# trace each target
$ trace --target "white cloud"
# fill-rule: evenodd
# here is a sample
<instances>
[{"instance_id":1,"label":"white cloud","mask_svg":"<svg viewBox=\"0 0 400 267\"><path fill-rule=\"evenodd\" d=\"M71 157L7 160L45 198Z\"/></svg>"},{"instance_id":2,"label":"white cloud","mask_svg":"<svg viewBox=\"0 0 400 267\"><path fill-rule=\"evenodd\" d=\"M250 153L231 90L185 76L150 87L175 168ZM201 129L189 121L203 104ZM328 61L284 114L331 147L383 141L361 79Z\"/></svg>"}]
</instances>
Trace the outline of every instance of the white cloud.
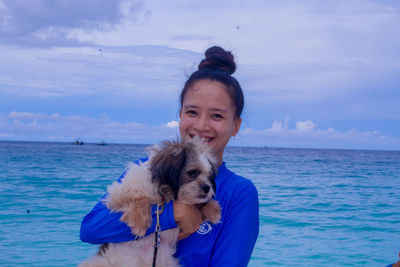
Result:
<instances>
[{"instance_id":1,"label":"white cloud","mask_svg":"<svg viewBox=\"0 0 400 267\"><path fill-rule=\"evenodd\" d=\"M195 53L161 46L109 47L101 47L101 52L97 46L73 48L56 48L49 50L11 48L0 45L0 49L5 49L8 53L2 53L2 59L0 67L4 67L0 80L0 91L12 95L27 96L50 97L79 96L103 96L107 98L119 96L139 98L144 95L148 100L155 99L154 95L161 96L168 96L173 92L176 97L185 77L184 70L190 68L190 60L199 56Z\"/></svg>"},{"instance_id":2,"label":"white cloud","mask_svg":"<svg viewBox=\"0 0 400 267\"><path fill-rule=\"evenodd\" d=\"M353 129L342 132L338 132L331 128L326 129L328 130L317 129L315 124L311 120L296 121L296 128L292 129L282 127L282 121L274 121L269 129L257 130L251 128L247 128L240 131L238 137L233 140L232 145L255 146L287 147L300 148L332 148L355 149L375 149L400 150L400 138L395 138L387 136L378 131L361 131Z\"/></svg>"},{"instance_id":3,"label":"white cloud","mask_svg":"<svg viewBox=\"0 0 400 267\"><path fill-rule=\"evenodd\" d=\"M39 110L44 113L81 114L96 116L103 111L110 114L109 122L133 120L152 125L170 121L176 117L160 110L176 110L178 94L187 74L194 70L205 48L217 44L233 51L238 63L237 76L245 91L248 126L255 130L254 136L260 136L259 145L267 141L261 135L266 134L273 142L285 146L306 146L309 141L302 143L309 136L334 140L339 147L342 139L347 147L351 132L338 133L330 127L344 129L341 123L370 129L369 134L376 129L399 136L399 96L398 92L400 60L399 6L393 1L356 0L348 1L272 1L266 0L244 1L193 1L164 0L147 1L119 0L115 1L47 0L0 0L0 70L0 112L7 114L13 110ZM46 125L40 116L33 122L35 115L15 114L15 125L24 125L32 116L31 127L39 125L51 127L51 118ZM263 130L262 122L286 116L299 120L294 129L289 129L287 122L275 121L270 128ZM321 121L326 121L328 130L318 130L315 121L321 128ZM295 136L304 136L289 143ZM360 132L352 134L362 139ZM378 140L377 135L372 134L372 140ZM116 123L124 129L129 126ZM65 120L65 116L58 115L60 120ZM121 113L130 113L122 118ZM382 140L389 139L380 134ZM166 129L175 130L165 125Z\"/></svg>"},{"instance_id":4,"label":"white cloud","mask_svg":"<svg viewBox=\"0 0 400 267\"><path fill-rule=\"evenodd\" d=\"M278 121L274 121L270 129L268 130L272 131L277 132L283 131L282 122Z\"/></svg>"},{"instance_id":5,"label":"white cloud","mask_svg":"<svg viewBox=\"0 0 400 267\"><path fill-rule=\"evenodd\" d=\"M135 1L117 0L113 1L91 0L90 1L74 0L65 1L59 0L33 0L29 1L13 0L1 0L0 5L0 39L5 43L26 46L74 46L81 45L81 42L70 32L76 29L80 29L89 32L95 30L110 30L115 25L125 21L136 19L136 14L142 11L143 5L142 1Z\"/></svg>"},{"instance_id":6,"label":"white cloud","mask_svg":"<svg viewBox=\"0 0 400 267\"><path fill-rule=\"evenodd\" d=\"M173 121L157 126L151 126L135 122L125 122L113 121L105 115L99 118L91 118L80 116L63 116L59 114L48 115L41 113L13 112L4 115L0 113L0 138L4 140L68 141L72 141L79 137L86 142L96 142L103 140L110 142L154 144L166 139L178 137L178 121ZM270 128L262 130L256 130L249 128L244 129L231 141L231 145L250 146L257 146L319 148L377 149L400 150L400 139L388 137L377 131L367 131L363 132L353 129L343 132L338 132L331 128L324 130L317 129L314 123L310 120L296 121L296 128L291 129L287 126L289 118L284 121L274 121Z\"/></svg>"},{"instance_id":7,"label":"white cloud","mask_svg":"<svg viewBox=\"0 0 400 267\"><path fill-rule=\"evenodd\" d=\"M87 142L96 142L103 140L110 142L139 143L154 143L166 139L176 137L178 133L176 128L167 127L166 124L157 126L151 126L134 122L125 122L113 121L105 116L98 118L92 118L80 116L63 116L59 114L48 115L41 113L14 112L7 114L0 114L0 138L12 140L26 140L49 141L72 141L79 137Z\"/></svg>"},{"instance_id":8,"label":"white cloud","mask_svg":"<svg viewBox=\"0 0 400 267\"><path fill-rule=\"evenodd\" d=\"M288 125L290 118L286 117L284 121L285 122L274 120L276 121L273 121L271 128L267 129L267 131L274 132L280 132L287 131L288 129Z\"/></svg>"},{"instance_id":9,"label":"white cloud","mask_svg":"<svg viewBox=\"0 0 400 267\"><path fill-rule=\"evenodd\" d=\"M179 122L177 121L171 121L167 123L166 126L166 127L171 128L175 128L179 127Z\"/></svg>"},{"instance_id":10,"label":"white cloud","mask_svg":"<svg viewBox=\"0 0 400 267\"><path fill-rule=\"evenodd\" d=\"M305 120L307 121L297 121L296 124L296 129L299 131L312 131L314 130L316 125L311 121L309 120Z\"/></svg>"},{"instance_id":11,"label":"white cloud","mask_svg":"<svg viewBox=\"0 0 400 267\"><path fill-rule=\"evenodd\" d=\"M6 116L10 119L36 119L43 118L44 116L44 115L39 113L25 112L20 112L12 111Z\"/></svg>"},{"instance_id":12,"label":"white cloud","mask_svg":"<svg viewBox=\"0 0 400 267\"><path fill-rule=\"evenodd\" d=\"M218 44L233 51L239 63L238 75L247 87L251 88L250 97L253 101L289 101L296 103L325 101L346 96L350 92L370 90L371 79L379 83L385 75L399 68L398 48L400 44L400 31L398 27L399 15L396 5L385 2L366 0L352 1L326 1L322 4L317 1L296 2L292 1L216 1L200 7L196 1L147 1L142 9L151 11L152 16L133 21L125 21L118 24L110 30L98 30L94 31L76 30L73 36L82 42L93 42L97 45L111 46L162 45L187 50L202 52L211 45ZM224 18L215 23L206 23L213 20L221 14L225 14ZM197 59L186 63L197 64Z\"/></svg>"}]
</instances>

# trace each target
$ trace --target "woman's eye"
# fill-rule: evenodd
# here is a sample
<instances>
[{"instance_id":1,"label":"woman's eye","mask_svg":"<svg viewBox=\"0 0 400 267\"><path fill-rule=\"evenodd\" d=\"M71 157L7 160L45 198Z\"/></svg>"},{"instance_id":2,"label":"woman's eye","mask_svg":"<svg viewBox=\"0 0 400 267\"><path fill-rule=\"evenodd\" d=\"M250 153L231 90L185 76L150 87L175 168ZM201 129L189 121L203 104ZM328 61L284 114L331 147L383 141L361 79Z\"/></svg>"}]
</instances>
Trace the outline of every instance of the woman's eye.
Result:
<instances>
[{"instance_id":1,"label":"woman's eye","mask_svg":"<svg viewBox=\"0 0 400 267\"><path fill-rule=\"evenodd\" d=\"M211 116L215 119L223 119L223 116L220 114L214 114Z\"/></svg>"},{"instance_id":2,"label":"woman's eye","mask_svg":"<svg viewBox=\"0 0 400 267\"><path fill-rule=\"evenodd\" d=\"M194 110L187 110L185 113L189 115L195 115L198 113Z\"/></svg>"}]
</instances>

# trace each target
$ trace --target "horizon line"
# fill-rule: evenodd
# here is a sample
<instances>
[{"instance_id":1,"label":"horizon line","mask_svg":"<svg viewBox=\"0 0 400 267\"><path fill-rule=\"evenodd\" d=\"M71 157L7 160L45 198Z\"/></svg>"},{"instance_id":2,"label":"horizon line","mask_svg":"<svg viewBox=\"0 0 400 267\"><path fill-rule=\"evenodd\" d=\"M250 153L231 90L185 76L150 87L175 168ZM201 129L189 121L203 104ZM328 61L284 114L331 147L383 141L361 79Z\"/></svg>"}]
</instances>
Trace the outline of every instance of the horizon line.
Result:
<instances>
[{"instance_id":1,"label":"horizon line","mask_svg":"<svg viewBox=\"0 0 400 267\"><path fill-rule=\"evenodd\" d=\"M324 148L320 147L316 148L298 147L285 147L260 145L260 146L236 145L229 145L228 143L227 148L253 148L276 149L285 149L314 150L338 150L359 151L392 152L400 152L400 150L390 149L373 149L351 148ZM100 142L84 142L83 146L84 145L131 145L146 146L150 146L160 143L158 142L152 144L146 143L135 143L113 142L106 142L103 144ZM69 144L73 145L74 141L68 142L70 141L49 141L27 140L4 140L0 139L1 143L11 142L16 143L20 142L21 143L52 143ZM101 140L104 141L106 140Z\"/></svg>"}]
</instances>

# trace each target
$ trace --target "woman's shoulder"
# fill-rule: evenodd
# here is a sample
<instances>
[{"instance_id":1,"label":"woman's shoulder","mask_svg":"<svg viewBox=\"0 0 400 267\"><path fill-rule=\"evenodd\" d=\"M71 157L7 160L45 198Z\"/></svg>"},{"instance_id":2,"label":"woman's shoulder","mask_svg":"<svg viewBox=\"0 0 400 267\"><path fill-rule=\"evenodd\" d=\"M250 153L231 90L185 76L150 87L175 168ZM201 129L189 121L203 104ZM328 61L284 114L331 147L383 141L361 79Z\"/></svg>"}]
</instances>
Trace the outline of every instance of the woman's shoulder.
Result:
<instances>
[{"instance_id":1,"label":"woman's shoulder","mask_svg":"<svg viewBox=\"0 0 400 267\"><path fill-rule=\"evenodd\" d=\"M219 186L219 190L232 194L242 194L249 195L247 194L254 195L252 194L258 195L257 190L255 186L251 180L242 176L237 174L226 167L225 162L220 166L216 181L217 185L217 190Z\"/></svg>"}]
</instances>

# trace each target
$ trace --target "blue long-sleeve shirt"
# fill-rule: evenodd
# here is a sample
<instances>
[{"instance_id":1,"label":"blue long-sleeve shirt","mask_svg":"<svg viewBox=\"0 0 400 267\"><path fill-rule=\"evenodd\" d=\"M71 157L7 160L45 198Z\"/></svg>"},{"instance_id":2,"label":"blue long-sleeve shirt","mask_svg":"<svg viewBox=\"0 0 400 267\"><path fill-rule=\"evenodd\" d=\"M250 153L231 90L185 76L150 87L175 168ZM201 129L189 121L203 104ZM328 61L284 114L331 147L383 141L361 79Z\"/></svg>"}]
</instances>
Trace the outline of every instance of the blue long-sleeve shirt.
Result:
<instances>
[{"instance_id":1,"label":"blue long-sleeve shirt","mask_svg":"<svg viewBox=\"0 0 400 267\"><path fill-rule=\"evenodd\" d=\"M226 168L225 163L219 167L216 179L216 198L221 206L221 223L217 224L203 223L198 231L187 238L179 241L177 245L177 251L175 256L179 258L181 266L247 266L259 232L259 206L257 190L251 181L235 174ZM107 209L100 200L82 222L80 235L82 241L94 244L128 241L136 239L127 225L119 220L121 213L114 213ZM165 205L164 211L159 218L162 230L171 229L177 227L173 214L172 201ZM148 230L147 234L154 232L155 222L154 217L152 225Z\"/></svg>"}]
</instances>

